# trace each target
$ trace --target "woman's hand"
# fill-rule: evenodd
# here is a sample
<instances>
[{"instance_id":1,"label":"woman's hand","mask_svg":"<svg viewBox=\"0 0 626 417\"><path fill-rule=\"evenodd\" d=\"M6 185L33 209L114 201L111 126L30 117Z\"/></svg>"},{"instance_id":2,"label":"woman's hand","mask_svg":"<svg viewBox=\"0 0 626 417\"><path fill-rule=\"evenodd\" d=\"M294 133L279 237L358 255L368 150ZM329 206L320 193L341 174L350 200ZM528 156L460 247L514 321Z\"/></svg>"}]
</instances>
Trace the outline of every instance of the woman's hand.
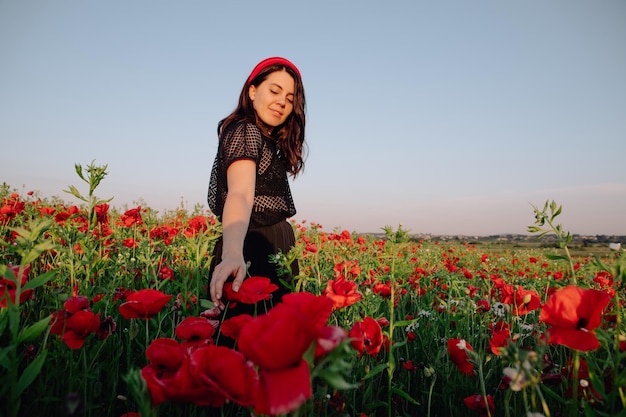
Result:
<instances>
[{"instance_id":1,"label":"woman's hand","mask_svg":"<svg viewBox=\"0 0 626 417\"><path fill-rule=\"evenodd\" d=\"M230 277L234 277L233 286L233 291L237 292L241 286L246 276L247 266L243 256L227 256L222 258L222 260L215 268L210 281L210 293L211 299L215 306L216 306L223 310L225 306L222 300L224 282L225 283Z\"/></svg>"}]
</instances>

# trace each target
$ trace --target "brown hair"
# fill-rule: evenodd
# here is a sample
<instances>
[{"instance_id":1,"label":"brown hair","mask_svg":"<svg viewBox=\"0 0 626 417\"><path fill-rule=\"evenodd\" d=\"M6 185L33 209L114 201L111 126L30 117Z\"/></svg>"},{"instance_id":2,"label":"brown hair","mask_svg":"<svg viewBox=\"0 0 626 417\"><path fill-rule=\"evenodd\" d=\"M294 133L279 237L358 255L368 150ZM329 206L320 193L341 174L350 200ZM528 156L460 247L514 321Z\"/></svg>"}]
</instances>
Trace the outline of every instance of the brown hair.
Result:
<instances>
[{"instance_id":1,"label":"brown hair","mask_svg":"<svg viewBox=\"0 0 626 417\"><path fill-rule=\"evenodd\" d=\"M218 136L233 123L241 121L246 121L256 124L264 132L262 122L258 119L249 95L249 89L251 85L258 86L273 72L283 70L287 71L294 79L295 89L293 103L293 111L282 125L275 127L270 136L275 139L279 155L287 163L288 173L295 177L304 167L304 156L306 148L305 139L306 106L304 88L300 74L289 66L281 64L275 64L266 67L253 78L245 83L241 91L236 109L228 116L218 123Z\"/></svg>"}]
</instances>

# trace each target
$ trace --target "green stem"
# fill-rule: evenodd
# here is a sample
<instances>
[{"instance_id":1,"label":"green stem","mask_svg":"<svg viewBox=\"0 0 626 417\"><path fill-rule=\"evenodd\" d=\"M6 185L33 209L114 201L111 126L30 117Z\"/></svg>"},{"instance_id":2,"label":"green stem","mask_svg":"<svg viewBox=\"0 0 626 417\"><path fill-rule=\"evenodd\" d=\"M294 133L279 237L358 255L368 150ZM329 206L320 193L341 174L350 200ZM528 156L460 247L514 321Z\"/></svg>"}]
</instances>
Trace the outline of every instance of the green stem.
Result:
<instances>
[{"instance_id":1,"label":"green stem","mask_svg":"<svg viewBox=\"0 0 626 417\"><path fill-rule=\"evenodd\" d=\"M480 356L476 355L479 360L478 361L478 370L481 389L481 392L485 403L487 414L488 417L492 417L491 411L489 407L487 396L486 387L485 383L482 362L482 358L481 360Z\"/></svg>"},{"instance_id":2,"label":"green stem","mask_svg":"<svg viewBox=\"0 0 626 417\"><path fill-rule=\"evenodd\" d=\"M567 245L567 240L563 238L562 234L560 231L559 227L554 226L553 222L548 218L547 222L559 240L560 246L564 249L569 266L570 274L570 283L575 286L577 282L576 274L573 261Z\"/></svg>"},{"instance_id":3,"label":"green stem","mask_svg":"<svg viewBox=\"0 0 626 417\"><path fill-rule=\"evenodd\" d=\"M432 396L435 384L436 384L436 374L433 374L432 379L432 381L429 388L428 400L427 409L427 417L430 417L431 415Z\"/></svg>"},{"instance_id":4,"label":"green stem","mask_svg":"<svg viewBox=\"0 0 626 417\"><path fill-rule=\"evenodd\" d=\"M579 374L580 366L580 353L578 350L574 350L573 369L573 375L572 382L573 380L572 393L572 402L570 403L572 408L569 415L577 415L578 403Z\"/></svg>"},{"instance_id":5,"label":"green stem","mask_svg":"<svg viewBox=\"0 0 626 417\"><path fill-rule=\"evenodd\" d=\"M534 386L539 397L542 405L543 412L545 416L546 417L550 417L550 411L546 401L541 390L540 386L538 384Z\"/></svg>"},{"instance_id":6,"label":"green stem","mask_svg":"<svg viewBox=\"0 0 626 417\"><path fill-rule=\"evenodd\" d=\"M392 398L393 376L395 369L395 361L393 349L394 319L395 293L395 264L397 244L395 241L393 245L394 250L391 251L392 257L390 271L390 284L391 292L390 296L389 339L389 356L387 366L388 383L387 398L388 417L392 417Z\"/></svg>"}]
</instances>

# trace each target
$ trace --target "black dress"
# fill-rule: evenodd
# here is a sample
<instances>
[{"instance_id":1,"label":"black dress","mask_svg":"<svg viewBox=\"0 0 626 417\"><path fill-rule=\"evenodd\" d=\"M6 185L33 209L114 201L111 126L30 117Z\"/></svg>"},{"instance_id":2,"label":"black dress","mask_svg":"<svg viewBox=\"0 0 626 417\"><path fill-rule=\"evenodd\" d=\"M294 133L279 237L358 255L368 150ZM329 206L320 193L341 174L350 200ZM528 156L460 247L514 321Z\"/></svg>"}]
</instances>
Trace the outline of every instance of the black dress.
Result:
<instances>
[{"instance_id":1,"label":"black dress","mask_svg":"<svg viewBox=\"0 0 626 417\"><path fill-rule=\"evenodd\" d=\"M286 220L296 214L287 175L287 167L277 151L275 143L271 138L264 136L255 124L247 122L239 122L231 125L221 135L217 153L211 172L208 195L208 204L213 213L221 220L226 196L228 192L226 174L227 169L233 162L244 159L253 160L256 165L256 175L255 194L248 232L244 241L244 260L249 263L248 275L268 277L280 289L273 293L270 302L260 302L257 306L238 303L236 307L226 309L223 319L244 313L254 315L264 313L268 307L275 305L289 290L280 280L289 280L288 276L279 276L275 265L269 262L270 256L281 252L286 255L295 244L294 227ZM215 267L221 260L222 252L222 238L216 242L209 273L210 278ZM291 265L292 276L299 274L297 261ZM231 341L220 336L219 344L230 345Z\"/></svg>"}]
</instances>

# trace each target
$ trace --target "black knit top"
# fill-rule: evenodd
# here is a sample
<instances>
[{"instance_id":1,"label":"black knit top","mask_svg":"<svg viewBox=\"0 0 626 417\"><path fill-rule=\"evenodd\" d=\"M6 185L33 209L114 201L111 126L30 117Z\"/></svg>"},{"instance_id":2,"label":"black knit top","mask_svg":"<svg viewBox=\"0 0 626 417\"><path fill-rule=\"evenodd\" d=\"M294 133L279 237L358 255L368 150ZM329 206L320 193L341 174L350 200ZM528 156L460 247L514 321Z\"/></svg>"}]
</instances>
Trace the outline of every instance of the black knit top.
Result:
<instances>
[{"instance_id":1,"label":"black knit top","mask_svg":"<svg viewBox=\"0 0 626 417\"><path fill-rule=\"evenodd\" d=\"M256 165L256 175L255 194L249 228L272 225L295 215L296 211L292 197L287 176L287 167L285 163L279 156L274 141L262 134L260 130L255 124L247 122L232 123L221 135L215 160L212 168L208 192L208 204L212 212L221 219L228 190L226 172L229 166L235 161L244 159L253 160Z\"/></svg>"}]
</instances>

